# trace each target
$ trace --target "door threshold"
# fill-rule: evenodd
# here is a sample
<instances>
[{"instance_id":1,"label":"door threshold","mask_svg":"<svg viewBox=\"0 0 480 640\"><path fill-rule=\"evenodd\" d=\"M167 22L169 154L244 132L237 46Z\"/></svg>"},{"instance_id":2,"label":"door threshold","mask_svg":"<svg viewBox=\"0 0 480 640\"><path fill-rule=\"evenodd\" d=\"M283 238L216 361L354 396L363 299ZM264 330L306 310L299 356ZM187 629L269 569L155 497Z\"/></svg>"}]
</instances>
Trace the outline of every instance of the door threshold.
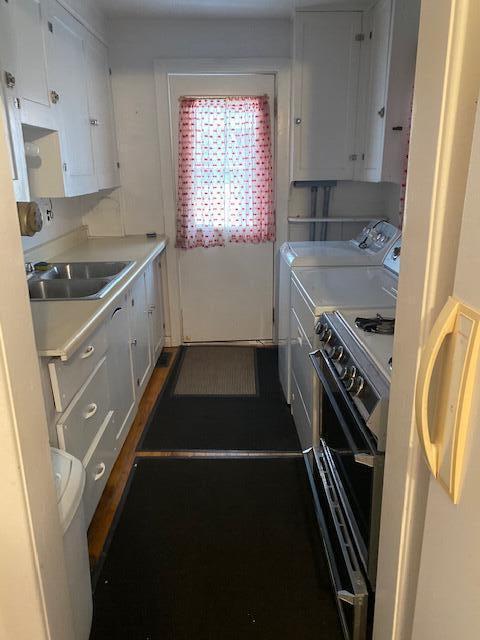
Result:
<instances>
[{"instance_id":1,"label":"door threshold","mask_svg":"<svg viewBox=\"0 0 480 640\"><path fill-rule=\"evenodd\" d=\"M182 344L185 346L200 346L204 345L213 346L255 346L259 347L266 346L270 347L276 344L271 340L241 340L239 341L189 341L191 342L184 341Z\"/></svg>"},{"instance_id":2,"label":"door threshold","mask_svg":"<svg viewBox=\"0 0 480 640\"><path fill-rule=\"evenodd\" d=\"M136 458L230 458L295 458L303 456L302 452L290 451L258 451L236 450L175 450L171 451L136 451Z\"/></svg>"}]
</instances>

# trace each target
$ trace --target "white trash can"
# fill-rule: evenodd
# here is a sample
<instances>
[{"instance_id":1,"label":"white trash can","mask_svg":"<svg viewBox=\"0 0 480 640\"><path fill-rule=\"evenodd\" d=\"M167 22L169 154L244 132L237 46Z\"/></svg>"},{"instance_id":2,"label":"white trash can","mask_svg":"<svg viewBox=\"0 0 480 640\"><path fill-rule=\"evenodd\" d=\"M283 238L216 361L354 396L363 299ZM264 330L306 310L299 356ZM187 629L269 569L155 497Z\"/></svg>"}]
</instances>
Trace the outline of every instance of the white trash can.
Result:
<instances>
[{"instance_id":1,"label":"white trash can","mask_svg":"<svg viewBox=\"0 0 480 640\"><path fill-rule=\"evenodd\" d=\"M93 608L89 561L87 537L83 506L83 494L85 483L85 471L81 462L69 454L51 447L51 456L57 494L58 507L63 534L63 545L73 616L75 637L71 640L88 640L91 628Z\"/></svg>"}]
</instances>

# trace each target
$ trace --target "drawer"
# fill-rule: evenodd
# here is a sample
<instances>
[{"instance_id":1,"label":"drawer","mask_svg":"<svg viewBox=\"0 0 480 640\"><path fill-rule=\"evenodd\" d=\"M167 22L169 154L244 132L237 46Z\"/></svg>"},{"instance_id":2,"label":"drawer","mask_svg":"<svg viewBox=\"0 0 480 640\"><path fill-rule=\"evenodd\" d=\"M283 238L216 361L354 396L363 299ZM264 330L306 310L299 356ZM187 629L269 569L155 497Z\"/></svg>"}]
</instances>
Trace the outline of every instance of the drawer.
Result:
<instances>
[{"instance_id":1,"label":"drawer","mask_svg":"<svg viewBox=\"0 0 480 640\"><path fill-rule=\"evenodd\" d=\"M297 432L300 441L302 452L312 446L312 432L311 423L306 409L294 374L292 374L291 381L292 388L291 399L291 409Z\"/></svg>"},{"instance_id":2,"label":"drawer","mask_svg":"<svg viewBox=\"0 0 480 640\"><path fill-rule=\"evenodd\" d=\"M291 305L305 334L308 338L311 344L314 344L314 337L315 317L293 277L291 283Z\"/></svg>"},{"instance_id":3,"label":"drawer","mask_svg":"<svg viewBox=\"0 0 480 640\"><path fill-rule=\"evenodd\" d=\"M72 402L57 424L57 432L59 440L59 446L80 460L83 460L103 423L107 414L111 408L110 403L106 358L104 356L85 384L74 398Z\"/></svg>"},{"instance_id":4,"label":"drawer","mask_svg":"<svg viewBox=\"0 0 480 640\"><path fill-rule=\"evenodd\" d=\"M56 410L59 412L63 412L106 352L107 348L107 335L105 325L102 325L94 334L87 338L71 358L67 361L62 361L59 359L52 359L48 365Z\"/></svg>"},{"instance_id":5,"label":"drawer","mask_svg":"<svg viewBox=\"0 0 480 640\"><path fill-rule=\"evenodd\" d=\"M310 360L309 355L313 350L312 344L305 335L295 313L292 309L291 316L291 366L292 374L294 374L306 408L310 421L312 421L313 407L313 397L314 377L315 373Z\"/></svg>"},{"instance_id":6,"label":"drawer","mask_svg":"<svg viewBox=\"0 0 480 640\"><path fill-rule=\"evenodd\" d=\"M96 440L88 454L87 458L84 462L86 473L86 481L84 493L84 506L87 528L93 516L112 469L119 451L116 441L116 433L114 417L114 412L110 411L107 415Z\"/></svg>"}]
</instances>

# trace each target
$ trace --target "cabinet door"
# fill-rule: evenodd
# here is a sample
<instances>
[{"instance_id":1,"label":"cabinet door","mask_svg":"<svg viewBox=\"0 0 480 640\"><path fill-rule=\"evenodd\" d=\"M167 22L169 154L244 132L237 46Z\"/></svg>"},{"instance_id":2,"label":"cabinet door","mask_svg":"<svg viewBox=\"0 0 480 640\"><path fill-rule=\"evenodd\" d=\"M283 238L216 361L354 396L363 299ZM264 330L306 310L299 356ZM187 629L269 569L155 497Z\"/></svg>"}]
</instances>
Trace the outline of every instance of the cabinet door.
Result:
<instances>
[{"instance_id":1,"label":"cabinet door","mask_svg":"<svg viewBox=\"0 0 480 640\"><path fill-rule=\"evenodd\" d=\"M119 186L119 180L118 161L110 80L108 61L108 51L105 45L92 35L90 33L86 45L88 80L88 97L90 121L92 128L92 134L95 174L99 190Z\"/></svg>"},{"instance_id":2,"label":"cabinet door","mask_svg":"<svg viewBox=\"0 0 480 640\"><path fill-rule=\"evenodd\" d=\"M143 273L134 285L131 291L130 302L130 321L131 349L133 370L134 382L138 397L146 384L152 363L150 343L150 330L147 309L146 280L145 273Z\"/></svg>"},{"instance_id":3,"label":"cabinet door","mask_svg":"<svg viewBox=\"0 0 480 640\"><path fill-rule=\"evenodd\" d=\"M45 37L47 32L47 11L46 0L11 0L13 7L15 36L17 48L17 55L19 74L19 93L22 100L21 117L23 123L49 128L54 128L54 120L50 105L47 74Z\"/></svg>"},{"instance_id":4,"label":"cabinet door","mask_svg":"<svg viewBox=\"0 0 480 640\"><path fill-rule=\"evenodd\" d=\"M370 47L370 57L366 119L365 155L364 160L364 179L368 181L381 181L385 132L385 121L387 97L387 78L389 63L389 49L391 28L392 0L380 0L368 13L366 18L369 22L369 37L367 42Z\"/></svg>"},{"instance_id":5,"label":"cabinet door","mask_svg":"<svg viewBox=\"0 0 480 640\"><path fill-rule=\"evenodd\" d=\"M53 106L57 114L61 145L63 169L65 174L65 196L72 196L95 192L97 188L94 173L93 155L87 93L87 78L85 44L87 32L68 12L55 1L51 0L49 7L49 28L47 42L47 59L49 72L50 90L58 94L58 101Z\"/></svg>"},{"instance_id":6,"label":"cabinet door","mask_svg":"<svg viewBox=\"0 0 480 640\"><path fill-rule=\"evenodd\" d=\"M164 347L164 314L163 307L162 284L161 259L157 257L151 264L146 273L147 292L148 302L148 311L150 322L151 343L153 358L155 362Z\"/></svg>"},{"instance_id":7,"label":"cabinet door","mask_svg":"<svg viewBox=\"0 0 480 640\"><path fill-rule=\"evenodd\" d=\"M111 401L111 406L114 411L114 416L117 440L122 444L127 432L127 426L131 418L135 405L135 395L133 383L132 368L130 349L130 338L128 308L129 299L126 294L112 312L107 326L108 340L107 367Z\"/></svg>"},{"instance_id":8,"label":"cabinet door","mask_svg":"<svg viewBox=\"0 0 480 640\"><path fill-rule=\"evenodd\" d=\"M20 104L18 92L17 75L17 64L15 42L13 36L13 7L10 3L0 2L0 106L4 110L5 134L10 147L12 177L17 201L26 201L30 199L27 170L19 108Z\"/></svg>"},{"instance_id":9,"label":"cabinet door","mask_svg":"<svg viewBox=\"0 0 480 640\"><path fill-rule=\"evenodd\" d=\"M296 14L293 78L294 93L293 106L293 134L292 174L293 180L352 179L354 174L356 113L360 51L361 41L357 38L362 26L361 12L308 12Z\"/></svg>"}]
</instances>

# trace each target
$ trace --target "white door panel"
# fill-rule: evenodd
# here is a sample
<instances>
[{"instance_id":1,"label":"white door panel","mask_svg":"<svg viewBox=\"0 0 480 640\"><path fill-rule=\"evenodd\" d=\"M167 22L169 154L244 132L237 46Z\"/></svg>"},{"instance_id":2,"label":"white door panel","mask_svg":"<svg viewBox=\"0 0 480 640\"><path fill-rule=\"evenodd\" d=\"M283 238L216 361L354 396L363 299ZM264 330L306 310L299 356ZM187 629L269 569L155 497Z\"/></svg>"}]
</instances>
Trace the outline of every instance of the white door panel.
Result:
<instances>
[{"instance_id":1,"label":"white door panel","mask_svg":"<svg viewBox=\"0 0 480 640\"><path fill-rule=\"evenodd\" d=\"M187 342L255 340L271 340L273 333L272 321L273 293L274 243L252 244L231 244L227 242L226 246L205 249L177 250L179 265L181 302L183 323L183 339ZM269 95L272 120L275 95L275 79L273 75L263 74L219 75L172 75L169 79L172 135L175 173L178 165L178 101L181 96Z\"/></svg>"},{"instance_id":2,"label":"white door panel","mask_svg":"<svg viewBox=\"0 0 480 640\"><path fill-rule=\"evenodd\" d=\"M180 257L181 294L183 321L183 337L186 342L207 341L251 340L260 339L270 340L272 336L273 243L265 245L248 245L242 246L234 244L221 247L183 251Z\"/></svg>"}]
</instances>

